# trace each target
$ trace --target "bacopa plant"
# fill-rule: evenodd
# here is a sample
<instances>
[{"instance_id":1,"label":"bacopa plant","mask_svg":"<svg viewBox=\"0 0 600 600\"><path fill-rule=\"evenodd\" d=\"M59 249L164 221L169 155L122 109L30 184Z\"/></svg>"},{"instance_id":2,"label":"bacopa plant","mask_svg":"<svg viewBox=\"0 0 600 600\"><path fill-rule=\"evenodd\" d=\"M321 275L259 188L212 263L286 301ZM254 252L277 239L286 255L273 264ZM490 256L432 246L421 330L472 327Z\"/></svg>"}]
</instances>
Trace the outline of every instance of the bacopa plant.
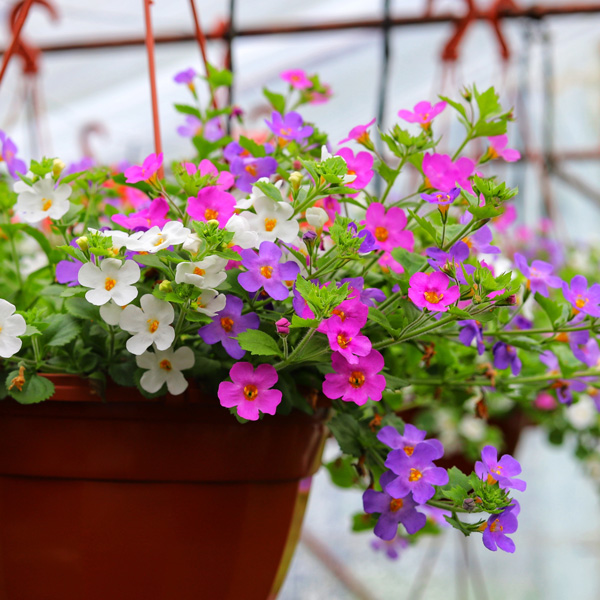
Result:
<instances>
[{"instance_id":1,"label":"bacopa plant","mask_svg":"<svg viewBox=\"0 0 600 600\"><path fill-rule=\"evenodd\" d=\"M47 374L68 373L91 379L101 395L115 385L135 388L146 397L185 393L190 381L249 428L257 419L282 419L292 410L313 411L317 405L332 407L329 428L339 443L340 457L327 465L335 484L364 489L364 511L355 517L355 530L373 529L392 556L423 532L433 532L441 520L468 535L479 532L487 549L513 552L519 505L512 493L526 491L519 463L507 453L499 457L502 418L519 410L547 426L555 442L568 431L579 430L578 454L593 459L598 431L597 410L583 427L568 411L597 400L599 287L564 262L546 235L532 235L518 248L508 232L516 215L510 200L518 193L493 175L493 161L519 159L518 152L507 148L506 130L513 113L502 108L493 87L481 93L474 85L457 100L443 97L399 112L402 122L383 133L374 121L352 128L337 150L313 124L306 123L298 110L305 103L326 101L331 92L318 78L294 69L281 75L289 85L288 95L265 90L272 111L259 138L226 135L226 119L244 123L240 108L203 108L198 100L195 71L189 70L174 77L192 91L194 103L175 106L185 120L178 133L191 139L197 155L189 161L166 164L163 155L150 154L141 164L117 169L87 164L67 166L51 157L26 165L18 158L15 143L2 133L0 149L7 169L0 184L0 344L1 396L27 404L51 399L55 388ZM455 152L435 133L436 119L452 110L466 133ZM409 170L415 184L409 196L399 197L398 178ZM470 475L449 464L459 452L476 464ZM229 73L212 69L208 82L213 90L230 82ZM382 193L374 196L369 184L380 177Z\"/></svg>"}]
</instances>

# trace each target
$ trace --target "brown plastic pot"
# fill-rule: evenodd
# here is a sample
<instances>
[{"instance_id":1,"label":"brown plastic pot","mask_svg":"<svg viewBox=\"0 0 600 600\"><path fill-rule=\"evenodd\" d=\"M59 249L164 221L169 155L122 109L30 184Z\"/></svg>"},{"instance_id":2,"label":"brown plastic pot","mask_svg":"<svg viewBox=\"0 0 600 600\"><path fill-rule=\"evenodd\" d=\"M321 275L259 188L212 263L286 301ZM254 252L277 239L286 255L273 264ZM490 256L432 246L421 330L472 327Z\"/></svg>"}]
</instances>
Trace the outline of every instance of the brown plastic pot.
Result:
<instances>
[{"instance_id":1,"label":"brown plastic pot","mask_svg":"<svg viewBox=\"0 0 600 600\"><path fill-rule=\"evenodd\" d=\"M299 481L317 470L325 436L323 419L298 412L241 426L214 398L203 398L197 390L190 390L182 400L147 401L133 389L117 388L108 391L107 402L100 401L86 382L70 376L50 376L57 386L53 399L37 405L22 406L12 401L0 402L0 600L201 600L265 600L269 595L288 540L295 511L298 507Z\"/></svg>"}]
</instances>

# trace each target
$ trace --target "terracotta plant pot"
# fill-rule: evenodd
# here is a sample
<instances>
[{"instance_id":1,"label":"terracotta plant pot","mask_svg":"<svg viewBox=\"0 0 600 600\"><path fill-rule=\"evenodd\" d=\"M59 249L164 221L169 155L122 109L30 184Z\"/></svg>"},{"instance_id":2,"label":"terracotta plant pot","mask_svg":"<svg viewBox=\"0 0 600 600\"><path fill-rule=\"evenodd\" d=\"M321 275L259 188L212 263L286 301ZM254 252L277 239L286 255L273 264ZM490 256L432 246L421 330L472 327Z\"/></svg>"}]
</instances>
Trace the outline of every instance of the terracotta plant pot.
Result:
<instances>
[{"instance_id":1,"label":"terracotta plant pot","mask_svg":"<svg viewBox=\"0 0 600 600\"><path fill-rule=\"evenodd\" d=\"M51 376L57 386L53 400L25 407L9 400L0 403L0 600L200 600L265 600L269 595L283 555L298 501L299 481L317 470L325 434L324 420L298 412L241 426L214 398L205 398L193 389L183 398L149 401L130 388L110 389L105 403L94 395L89 385L75 377Z\"/></svg>"}]
</instances>

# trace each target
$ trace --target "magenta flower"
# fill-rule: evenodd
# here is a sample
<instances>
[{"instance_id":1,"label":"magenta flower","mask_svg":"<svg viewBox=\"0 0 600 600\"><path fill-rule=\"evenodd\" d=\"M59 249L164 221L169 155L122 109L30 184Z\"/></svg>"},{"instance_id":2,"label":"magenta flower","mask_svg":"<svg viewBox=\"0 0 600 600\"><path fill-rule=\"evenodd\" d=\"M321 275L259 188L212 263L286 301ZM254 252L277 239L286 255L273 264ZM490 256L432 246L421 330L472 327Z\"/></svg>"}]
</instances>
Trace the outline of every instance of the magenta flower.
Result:
<instances>
[{"instance_id":1,"label":"magenta flower","mask_svg":"<svg viewBox=\"0 0 600 600\"><path fill-rule=\"evenodd\" d=\"M116 214L112 216L112 221L127 229L136 230L147 230L154 226L162 227L170 220L166 217L169 211L169 204L164 198L156 198L146 208L128 215L120 214Z\"/></svg>"},{"instance_id":2,"label":"magenta flower","mask_svg":"<svg viewBox=\"0 0 600 600\"><path fill-rule=\"evenodd\" d=\"M516 376L521 372L522 364L519 358L515 347L499 341L494 346L492 350L494 359L494 368L502 370L510 367L513 375Z\"/></svg>"},{"instance_id":3,"label":"magenta flower","mask_svg":"<svg viewBox=\"0 0 600 600\"><path fill-rule=\"evenodd\" d=\"M202 159L197 167L194 163L185 162L183 164L188 175L192 176L199 172L201 177L209 175L216 179L215 187L222 190L227 190L233 186L234 182L234 177L229 171L219 171L211 161L207 159Z\"/></svg>"},{"instance_id":4,"label":"magenta flower","mask_svg":"<svg viewBox=\"0 0 600 600\"><path fill-rule=\"evenodd\" d=\"M303 144L313 133L313 127L308 125L304 125L302 117L298 112L289 112L283 116L274 110L271 117L272 121L264 120L268 127L279 140L280 145L291 141L295 141L299 144Z\"/></svg>"},{"instance_id":5,"label":"magenta flower","mask_svg":"<svg viewBox=\"0 0 600 600\"><path fill-rule=\"evenodd\" d=\"M339 351L332 354L332 366L335 372L326 375L322 390L325 396L331 399L341 398L344 402L353 402L359 406L364 405L368 400L379 401L382 397L382 393L386 386L385 377L379 373L384 367L384 359L380 352L373 349L364 357L360 357L355 364L350 364Z\"/></svg>"},{"instance_id":6,"label":"magenta flower","mask_svg":"<svg viewBox=\"0 0 600 600\"><path fill-rule=\"evenodd\" d=\"M515 543L506 535L516 532L518 527L518 523L517 516L519 512L519 505L515 499L513 503L509 506L500 514L492 514L489 518L487 522L483 524L483 543L486 548L492 551L496 551L498 547L508 553L514 553L515 549Z\"/></svg>"},{"instance_id":7,"label":"magenta flower","mask_svg":"<svg viewBox=\"0 0 600 600\"><path fill-rule=\"evenodd\" d=\"M504 212L499 216L492 219L494 226L499 232L504 233L508 230L511 225L516 221L517 217L517 212L515 206L512 204L504 205Z\"/></svg>"},{"instance_id":8,"label":"magenta flower","mask_svg":"<svg viewBox=\"0 0 600 600\"><path fill-rule=\"evenodd\" d=\"M359 334L360 329L355 328L349 323L342 322L341 319L328 319L326 323L324 332L327 336L332 351L336 352L343 356L350 364L355 365L359 363L359 357L365 357L371 352L372 344L368 337Z\"/></svg>"},{"instance_id":9,"label":"magenta flower","mask_svg":"<svg viewBox=\"0 0 600 600\"><path fill-rule=\"evenodd\" d=\"M454 187L448 192L436 192L429 194L425 193L421 193L420 196L422 199L430 203L440 205L442 206L451 204L460 194L460 188Z\"/></svg>"},{"instance_id":10,"label":"magenta flower","mask_svg":"<svg viewBox=\"0 0 600 600\"><path fill-rule=\"evenodd\" d=\"M228 408L237 407L237 412L240 417L253 421L258 420L260 413L274 415L282 399L282 391L270 389L278 382L277 372L273 366L268 364L261 364L255 369L249 362L240 362L233 365L229 374L233 382L221 382L218 389L218 397L222 406Z\"/></svg>"},{"instance_id":11,"label":"magenta flower","mask_svg":"<svg viewBox=\"0 0 600 600\"><path fill-rule=\"evenodd\" d=\"M211 345L220 342L227 353L234 359L239 360L244 356L246 351L241 348L236 338L238 334L249 329L258 329L260 320L257 314L253 312L242 315L242 311L244 306L243 301L235 296L229 295L226 298L226 304L224 309L217 313L212 322L199 329L198 333L205 343Z\"/></svg>"},{"instance_id":12,"label":"magenta flower","mask_svg":"<svg viewBox=\"0 0 600 600\"><path fill-rule=\"evenodd\" d=\"M434 105L427 101L418 102L414 107L413 112L403 109L398 112L398 116L404 120L411 123L419 123L424 129L428 128L432 120L445 109L447 103L444 101L439 102Z\"/></svg>"},{"instance_id":13,"label":"magenta flower","mask_svg":"<svg viewBox=\"0 0 600 600\"><path fill-rule=\"evenodd\" d=\"M385 251L391 251L396 248L401 247L411 252L414 250L414 235L412 231L405 230L407 219L404 211L398 207L391 207L387 211L382 203L375 202L370 204L366 212L365 219L362 223L365 224L367 230L371 232L377 241L380 248Z\"/></svg>"},{"instance_id":14,"label":"magenta flower","mask_svg":"<svg viewBox=\"0 0 600 600\"><path fill-rule=\"evenodd\" d=\"M443 456L443 447L422 443L415 447L414 451L409 457L404 450L399 449L390 451L384 465L398 476L385 485L386 492L395 498L404 498L411 492L416 503L423 504L429 500L435 493L434 485L442 486L447 484L449 480L447 470L434 465L433 461Z\"/></svg>"},{"instance_id":15,"label":"magenta flower","mask_svg":"<svg viewBox=\"0 0 600 600\"><path fill-rule=\"evenodd\" d=\"M237 157L233 159L231 163L231 173L237 177L236 186L242 191L251 193L253 184L257 182L260 178L269 177L277 171L277 161L271 157L261 157L257 158L250 156L246 158Z\"/></svg>"},{"instance_id":16,"label":"magenta flower","mask_svg":"<svg viewBox=\"0 0 600 600\"><path fill-rule=\"evenodd\" d=\"M375 118L368 123L364 125L360 125L356 126L349 131L348 137L344 139L339 142L340 145L348 142L353 140L363 145L370 142L370 137L368 129L375 124L376 120Z\"/></svg>"},{"instance_id":17,"label":"magenta flower","mask_svg":"<svg viewBox=\"0 0 600 600\"><path fill-rule=\"evenodd\" d=\"M197 196L188 198L187 212L194 220L206 222L210 220L217 220L220 228L224 227L235 211L236 201L233 195L224 191L217 186L209 186L199 190Z\"/></svg>"},{"instance_id":18,"label":"magenta flower","mask_svg":"<svg viewBox=\"0 0 600 600\"><path fill-rule=\"evenodd\" d=\"M423 172L427 180L429 187L445 192L449 192L456 187L461 188L473 194L472 184L468 178L472 175L475 167L474 161L466 157L461 157L454 164L448 155L426 153L423 158L422 167Z\"/></svg>"},{"instance_id":19,"label":"magenta flower","mask_svg":"<svg viewBox=\"0 0 600 600\"><path fill-rule=\"evenodd\" d=\"M177 83L189 85L192 84L194 79L197 75L196 71L192 68L187 69L178 73L174 76L174 81Z\"/></svg>"},{"instance_id":20,"label":"magenta flower","mask_svg":"<svg viewBox=\"0 0 600 600\"><path fill-rule=\"evenodd\" d=\"M443 455L443 447L440 441L436 439L425 440L426 431L420 430L411 424L406 423L404 427L404 431L402 435L392 426L385 426L378 432L377 436L378 440L394 450L403 450L407 456L411 456L417 446L423 443L433 445L440 454Z\"/></svg>"},{"instance_id":21,"label":"magenta flower","mask_svg":"<svg viewBox=\"0 0 600 600\"><path fill-rule=\"evenodd\" d=\"M500 489L515 489L519 491L526 491L526 482L520 479L516 479L515 476L520 474L522 469L518 461L508 454L502 456L498 462L497 454L497 450L494 446L488 445L482 449L481 456L482 460L475 463L475 472L480 479L485 480L490 484L495 484L497 481Z\"/></svg>"},{"instance_id":22,"label":"magenta flower","mask_svg":"<svg viewBox=\"0 0 600 600\"><path fill-rule=\"evenodd\" d=\"M491 160L501 158L508 162L513 162L518 161L521 157L520 153L515 149L505 148L508 144L508 136L504 134L498 136L488 137L490 145L487 151L487 155Z\"/></svg>"},{"instance_id":23,"label":"magenta flower","mask_svg":"<svg viewBox=\"0 0 600 600\"><path fill-rule=\"evenodd\" d=\"M587 279L581 275L577 275L572 278L570 286L565 282L562 283L564 297L569 302L578 310L593 317L600 317L600 284L594 284L588 289Z\"/></svg>"},{"instance_id":24,"label":"magenta flower","mask_svg":"<svg viewBox=\"0 0 600 600\"><path fill-rule=\"evenodd\" d=\"M246 249L241 251L242 264L248 271L238 274L238 282L247 292L256 292L262 288L275 300L284 300L288 298L290 291L286 283L292 285L300 271L299 265L292 260L281 264L282 251L274 242L264 241L260 244L258 255L253 249Z\"/></svg>"},{"instance_id":25,"label":"magenta flower","mask_svg":"<svg viewBox=\"0 0 600 600\"><path fill-rule=\"evenodd\" d=\"M162 164L163 160L163 153L158 154L152 153L144 159L142 166L132 166L125 170L124 174L126 178L126 183L136 183L142 181L147 181L151 179L156 179L156 175Z\"/></svg>"},{"instance_id":26,"label":"magenta flower","mask_svg":"<svg viewBox=\"0 0 600 600\"><path fill-rule=\"evenodd\" d=\"M366 324L368 317L368 307L359 300L354 298L348 298L335 308L332 313L331 317L323 321L319 324L318 331L324 333L328 330L328 322L335 322L339 324L343 324L352 329L358 331Z\"/></svg>"},{"instance_id":27,"label":"magenta flower","mask_svg":"<svg viewBox=\"0 0 600 600\"><path fill-rule=\"evenodd\" d=\"M432 311L442 312L446 312L449 306L458 300L460 296L460 290L458 286L448 287L450 282L448 276L441 272L425 273L417 272L409 279L409 285L408 296L418 308L426 308Z\"/></svg>"},{"instance_id":28,"label":"magenta flower","mask_svg":"<svg viewBox=\"0 0 600 600\"><path fill-rule=\"evenodd\" d=\"M285 71L280 74L281 79L289 83L291 87L297 89L301 90L309 88L313 86L313 84L304 71L300 69L294 69Z\"/></svg>"},{"instance_id":29,"label":"magenta flower","mask_svg":"<svg viewBox=\"0 0 600 600\"><path fill-rule=\"evenodd\" d=\"M524 276L528 278L528 285L534 295L536 292L545 297L549 296L548 287L555 288L561 288L563 281L558 277L552 275L554 268L550 263L538 260L534 260L529 268L527 261L523 255L515 253L514 258L516 265Z\"/></svg>"},{"instance_id":30,"label":"magenta flower","mask_svg":"<svg viewBox=\"0 0 600 600\"><path fill-rule=\"evenodd\" d=\"M396 537L399 523L403 524L409 534L414 534L425 526L427 520L425 515L416 510L417 504L410 495L403 498L393 498L387 491L379 492L369 488L363 495L363 505L365 513L379 513L379 517L374 529L375 535L384 540L391 540ZM395 478L394 474L389 471L380 476L380 483L383 488Z\"/></svg>"},{"instance_id":31,"label":"magenta flower","mask_svg":"<svg viewBox=\"0 0 600 600\"><path fill-rule=\"evenodd\" d=\"M17 173L25 174L27 171L27 167L24 161L23 161L16 156L18 149L16 145L11 138L7 136L5 132L0 130L0 162L5 161L9 173L11 177L18 179Z\"/></svg>"},{"instance_id":32,"label":"magenta flower","mask_svg":"<svg viewBox=\"0 0 600 600\"><path fill-rule=\"evenodd\" d=\"M373 165L373 157L370 153L362 151L356 154L349 148L341 148L336 154L344 159L348 168L347 174L357 176L354 180L347 184L354 189L362 189L366 187L371 180L374 174L372 169ZM353 198L355 195L351 195Z\"/></svg>"},{"instance_id":33,"label":"magenta flower","mask_svg":"<svg viewBox=\"0 0 600 600\"><path fill-rule=\"evenodd\" d=\"M218 117L211 119L204 123L194 115L187 115L185 118L185 124L178 127L177 132L180 136L190 138L201 136L209 142L214 142L222 138L225 134L221 121Z\"/></svg>"},{"instance_id":34,"label":"magenta flower","mask_svg":"<svg viewBox=\"0 0 600 600\"><path fill-rule=\"evenodd\" d=\"M283 317L275 322L276 329L278 334L282 336L286 336L289 335L290 325L290 321Z\"/></svg>"}]
</instances>

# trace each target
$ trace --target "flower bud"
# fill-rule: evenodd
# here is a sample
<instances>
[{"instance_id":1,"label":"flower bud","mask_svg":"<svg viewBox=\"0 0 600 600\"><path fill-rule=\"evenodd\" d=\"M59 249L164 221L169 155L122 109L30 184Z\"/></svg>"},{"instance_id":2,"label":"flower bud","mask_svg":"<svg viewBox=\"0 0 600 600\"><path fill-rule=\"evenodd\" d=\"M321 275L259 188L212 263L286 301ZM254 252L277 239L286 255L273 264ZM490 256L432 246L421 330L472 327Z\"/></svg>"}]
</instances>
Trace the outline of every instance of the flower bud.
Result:
<instances>
[{"instance_id":1,"label":"flower bud","mask_svg":"<svg viewBox=\"0 0 600 600\"><path fill-rule=\"evenodd\" d=\"M317 234L314 231L310 230L304 233L302 237L302 240L307 246L312 244L317 238Z\"/></svg>"},{"instance_id":2,"label":"flower bud","mask_svg":"<svg viewBox=\"0 0 600 600\"><path fill-rule=\"evenodd\" d=\"M65 163L61 160L57 158L55 158L53 164L52 173L55 178L57 178L62 172L65 168L66 167Z\"/></svg>"},{"instance_id":3,"label":"flower bud","mask_svg":"<svg viewBox=\"0 0 600 600\"><path fill-rule=\"evenodd\" d=\"M290 174L289 178L289 182L291 186L294 190L298 190L303 178L303 174L298 171L294 171Z\"/></svg>"},{"instance_id":4,"label":"flower bud","mask_svg":"<svg viewBox=\"0 0 600 600\"><path fill-rule=\"evenodd\" d=\"M463 508L469 512L471 512L475 509L476 505L475 499L471 498L466 498L463 502Z\"/></svg>"},{"instance_id":5,"label":"flower bud","mask_svg":"<svg viewBox=\"0 0 600 600\"><path fill-rule=\"evenodd\" d=\"M86 252L89 248L89 241L87 237L88 236L80 236L76 241L76 243L80 249L84 252Z\"/></svg>"},{"instance_id":6,"label":"flower bud","mask_svg":"<svg viewBox=\"0 0 600 600\"><path fill-rule=\"evenodd\" d=\"M319 233L322 229L329 219L327 212L323 209L318 207L312 207L307 209L305 215L307 222L315 228Z\"/></svg>"},{"instance_id":7,"label":"flower bud","mask_svg":"<svg viewBox=\"0 0 600 600\"><path fill-rule=\"evenodd\" d=\"M281 336L287 336L289 333L290 326L290 322L287 318L282 318L275 322L277 333Z\"/></svg>"},{"instance_id":8,"label":"flower bud","mask_svg":"<svg viewBox=\"0 0 600 600\"><path fill-rule=\"evenodd\" d=\"M163 280L159 285L159 290L164 293L169 293L173 291L173 289L172 282L168 280Z\"/></svg>"},{"instance_id":9,"label":"flower bud","mask_svg":"<svg viewBox=\"0 0 600 600\"><path fill-rule=\"evenodd\" d=\"M188 237L183 243L182 248L192 254L196 254L200 251L201 241L199 237L196 233L191 233Z\"/></svg>"}]
</instances>

